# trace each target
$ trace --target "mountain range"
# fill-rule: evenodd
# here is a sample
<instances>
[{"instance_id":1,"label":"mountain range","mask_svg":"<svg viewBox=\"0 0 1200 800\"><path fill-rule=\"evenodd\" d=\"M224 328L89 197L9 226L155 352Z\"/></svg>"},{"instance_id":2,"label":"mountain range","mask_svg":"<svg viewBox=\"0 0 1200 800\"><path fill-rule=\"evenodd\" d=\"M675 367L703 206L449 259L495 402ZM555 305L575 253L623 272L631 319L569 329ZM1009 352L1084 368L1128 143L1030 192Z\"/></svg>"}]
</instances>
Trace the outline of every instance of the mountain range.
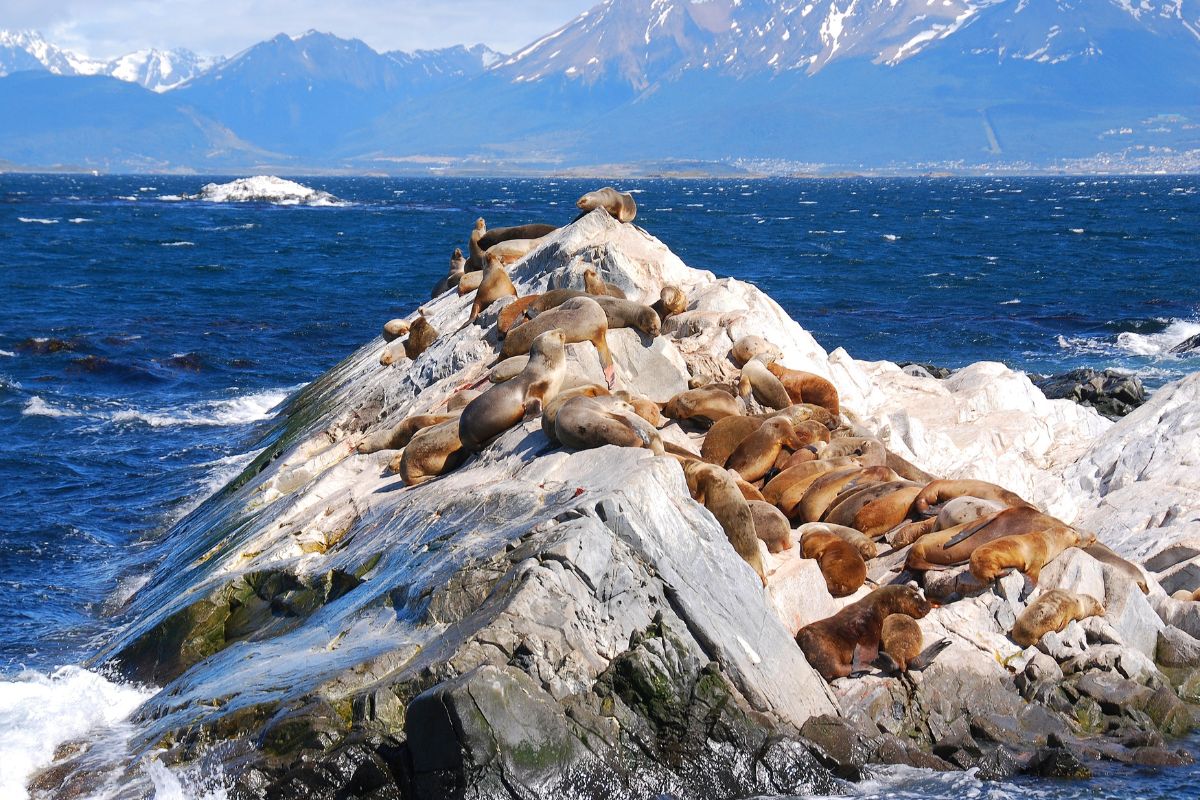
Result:
<instances>
[{"instance_id":1,"label":"mountain range","mask_svg":"<svg viewBox=\"0 0 1200 800\"><path fill-rule=\"evenodd\" d=\"M185 50L145 51L105 62L80 58L30 33L0 33L0 127L0 160L15 164L117 170L429 172L447 170L486 172L565 170L648 164L730 163L771 171L809 169L948 168L995 165L1045 167L1080 158L1138 159L1175 164L1191 153L1200 166L1200 0L607 0L510 55L481 46L379 53L360 41L312 31L299 36L279 35L226 59L204 60Z\"/></svg>"}]
</instances>

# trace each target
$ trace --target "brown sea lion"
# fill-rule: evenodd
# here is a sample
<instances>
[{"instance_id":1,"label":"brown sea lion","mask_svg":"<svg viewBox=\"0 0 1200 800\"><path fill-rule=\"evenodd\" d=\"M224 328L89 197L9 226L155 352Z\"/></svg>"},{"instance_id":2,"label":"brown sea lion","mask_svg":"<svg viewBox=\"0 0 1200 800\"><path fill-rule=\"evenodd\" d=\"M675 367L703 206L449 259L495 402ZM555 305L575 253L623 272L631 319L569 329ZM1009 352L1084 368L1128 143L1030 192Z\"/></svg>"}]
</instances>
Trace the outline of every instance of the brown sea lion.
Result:
<instances>
[{"instance_id":1,"label":"brown sea lion","mask_svg":"<svg viewBox=\"0 0 1200 800\"><path fill-rule=\"evenodd\" d=\"M739 415L741 410L735 397L719 388L708 386L703 388L686 390L672 397L663 407L663 415L674 420L691 420L702 425L710 425L725 417Z\"/></svg>"},{"instance_id":2,"label":"brown sea lion","mask_svg":"<svg viewBox=\"0 0 1200 800\"><path fill-rule=\"evenodd\" d=\"M776 471L781 472L792 467L817 460L817 455L811 447L807 446L799 449L793 452L782 451L780 458L776 464Z\"/></svg>"},{"instance_id":3,"label":"brown sea lion","mask_svg":"<svg viewBox=\"0 0 1200 800\"><path fill-rule=\"evenodd\" d=\"M951 644L951 640L943 639L928 648L923 648L923 637L920 627L912 617L906 614L891 614L885 618L881 632L881 651L878 661L888 670L900 673L922 670L930 664L939 653Z\"/></svg>"},{"instance_id":4,"label":"brown sea lion","mask_svg":"<svg viewBox=\"0 0 1200 800\"><path fill-rule=\"evenodd\" d=\"M502 297L517 296L516 289L507 272L499 261L489 257L468 318L463 327L469 326L483 310Z\"/></svg>"},{"instance_id":5,"label":"brown sea lion","mask_svg":"<svg viewBox=\"0 0 1200 800\"><path fill-rule=\"evenodd\" d=\"M924 535L973 522L984 517L989 517L1003 511L1005 506L996 502L963 495L953 499L944 504L938 512L937 516L910 522L898 528L891 537L893 547L898 548L911 544Z\"/></svg>"},{"instance_id":6,"label":"brown sea lion","mask_svg":"<svg viewBox=\"0 0 1200 800\"><path fill-rule=\"evenodd\" d=\"M615 219L623 223L630 223L636 218L637 210L637 205L632 195L628 193L622 193L610 187L606 187L585 194L578 199L576 205L582 212L581 216L598 208L603 208Z\"/></svg>"},{"instance_id":7,"label":"brown sea lion","mask_svg":"<svg viewBox=\"0 0 1200 800\"><path fill-rule=\"evenodd\" d=\"M1101 603L1094 597L1055 588L1042 593L1018 616L1011 632L1011 639L1022 647L1029 647L1038 643L1047 632L1060 632L1071 622L1094 616L1102 616L1105 612Z\"/></svg>"},{"instance_id":8,"label":"brown sea lion","mask_svg":"<svg viewBox=\"0 0 1200 800\"><path fill-rule=\"evenodd\" d=\"M967 495L1000 503L1011 508L1021 507L1032 508L1034 506L1016 494L992 483L976 480L963 479L959 480L936 480L927 485L914 502L914 509L919 513L928 515L931 506L944 503L954 498Z\"/></svg>"},{"instance_id":9,"label":"brown sea lion","mask_svg":"<svg viewBox=\"0 0 1200 800\"><path fill-rule=\"evenodd\" d=\"M761 492L755 485L746 481L735 471L729 470L744 498L748 501L757 501L766 502Z\"/></svg>"},{"instance_id":10,"label":"brown sea lion","mask_svg":"<svg viewBox=\"0 0 1200 800\"><path fill-rule=\"evenodd\" d=\"M873 466L887 466L887 450L884 444L879 439L871 437L840 437L834 436L826 446L818 451L819 457L824 458L832 458L848 456L853 456L866 465Z\"/></svg>"},{"instance_id":11,"label":"brown sea lion","mask_svg":"<svg viewBox=\"0 0 1200 800\"><path fill-rule=\"evenodd\" d=\"M896 480L898 476L888 468L877 466L863 468L851 468L827 474L813 482L800 502L799 518L806 522L820 522L840 493L862 486Z\"/></svg>"},{"instance_id":12,"label":"brown sea lion","mask_svg":"<svg viewBox=\"0 0 1200 800\"><path fill-rule=\"evenodd\" d=\"M703 460L723 467L729 457L742 441L764 424L765 420L755 417L735 415L725 417L713 423L705 435L700 454Z\"/></svg>"},{"instance_id":13,"label":"brown sea lion","mask_svg":"<svg viewBox=\"0 0 1200 800\"><path fill-rule=\"evenodd\" d=\"M516 226L493 228L483 233L478 242L481 249L485 251L502 242L517 239L540 239L557 230L555 226L547 224L531 223Z\"/></svg>"},{"instance_id":14,"label":"brown sea lion","mask_svg":"<svg viewBox=\"0 0 1200 800\"><path fill-rule=\"evenodd\" d=\"M457 284L457 291L460 297L477 290L481 285L484 273L481 271L472 271L464 274Z\"/></svg>"},{"instance_id":15,"label":"brown sea lion","mask_svg":"<svg viewBox=\"0 0 1200 800\"><path fill-rule=\"evenodd\" d=\"M838 426L838 420L825 408L810 404L793 404L783 409L777 410L769 410L755 416L765 417L783 416L788 418L793 424L797 426L806 421L814 421L824 426L831 434Z\"/></svg>"},{"instance_id":16,"label":"brown sea lion","mask_svg":"<svg viewBox=\"0 0 1200 800\"><path fill-rule=\"evenodd\" d=\"M618 285L606 282L598 275L594 269L589 268L584 270L583 275L585 290L588 294L599 296L606 296L621 299L626 299L625 293Z\"/></svg>"},{"instance_id":17,"label":"brown sea lion","mask_svg":"<svg viewBox=\"0 0 1200 800\"><path fill-rule=\"evenodd\" d=\"M1112 566L1137 585L1143 594L1148 594L1149 590L1145 575L1135 564L1125 559L1103 543L1098 541L1084 548L1084 551L1100 562Z\"/></svg>"},{"instance_id":18,"label":"brown sea lion","mask_svg":"<svg viewBox=\"0 0 1200 800\"><path fill-rule=\"evenodd\" d=\"M862 468L860 464L849 458L841 458L828 461L814 461L789 467L771 479L764 487L763 492L765 499L775 505L791 520L796 520L800 515L800 504L804 496L815 481L828 474L841 470Z\"/></svg>"},{"instance_id":19,"label":"brown sea lion","mask_svg":"<svg viewBox=\"0 0 1200 800\"><path fill-rule=\"evenodd\" d=\"M651 307L640 303L612 296L594 296L593 299L601 305L605 312L608 322L609 329L620 328L631 328L637 330L651 338L659 337L661 324L658 316Z\"/></svg>"},{"instance_id":20,"label":"brown sea lion","mask_svg":"<svg viewBox=\"0 0 1200 800\"><path fill-rule=\"evenodd\" d=\"M983 583L989 583L1014 569L1020 571L1036 583L1044 566L1070 547L1088 547L1096 541L1093 533L1080 531L1056 520L1050 519L1058 524L1039 528L1030 532L1003 537L981 545L974 550L970 557L970 573Z\"/></svg>"},{"instance_id":21,"label":"brown sea lion","mask_svg":"<svg viewBox=\"0 0 1200 800\"><path fill-rule=\"evenodd\" d=\"M761 500L748 500L753 516L756 536L767 545L769 552L776 554L791 548L792 544L791 529L787 519L779 510L772 505Z\"/></svg>"},{"instance_id":22,"label":"brown sea lion","mask_svg":"<svg viewBox=\"0 0 1200 800\"><path fill-rule=\"evenodd\" d=\"M867 575L866 564L860 552L855 546L836 534L825 530L809 529L801 537L800 546L803 557L817 560L829 592L835 598L848 596L858 590L865 582Z\"/></svg>"},{"instance_id":23,"label":"brown sea lion","mask_svg":"<svg viewBox=\"0 0 1200 800\"><path fill-rule=\"evenodd\" d=\"M506 358L527 352L534 338L544 332L556 328L563 331L567 343L590 342L595 346L600 358L606 380L611 389L615 379L613 359L607 343L607 318L599 304L589 297L575 297L555 308L540 314L535 318L513 328L505 338L501 351L501 357Z\"/></svg>"},{"instance_id":24,"label":"brown sea lion","mask_svg":"<svg viewBox=\"0 0 1200 800\"><path fill-rule=\"evenodd\" d=\"M753 335L748 335L739 338L733 345L729 352L729 356L739 368L758 356L768 356L774 358L782 357L782 351L776 346L761 337Z\"/></svg>"},{"instance_id":25,"label":"brown sea lion","mask_svg":"<svg viewBox=\"0 0 1200 800\"><path fill-rule=\"evenodd\" d=\"M433 287L431 295L434 298L452 288L456 288L461 280L465 273L466 261L460 248L455 248L451 257L448 274Z\"/></svg>"},{"instance_id":26,"label":"brown sea lion","mask_svg":"<svg viewBox=\"0 0 1200 800\"><path fill-rule=\"evenodd\" d=\"M357 445L356 449L359 454L368 454L391 449L399 449L405 447L416 433L425 428L453 419L457 419L458 414L420 414L407 417L395 426L375 433L367 437Z\"/></svg>"},{"instance_id":27,"label":"brown sea lion","mask_svg":"<svg viewBox=\"0 0 1200 800\"><path fill-rule=\"evenodd\" d=\"M988 542L1008 535L1008 528L1003 525L983 529L980 524L992 518L986 518L972 523L966 523L942 530L929 533L917 539L906 556L905 569L914 572L921 572L931 570L941 570L954 565L967 563L976 548ZM953 538L968 529L977 530L976 535L949 547L946 546Z\"/></svg>"},{"instance_id":28,"label":"brown sea lion","mask_svg":"<svg viewBox=\"0 0 1200 800\"><path fill-rule=\"evenodd\" d=\"M517 376L525 367L528 363L529 355L519 355L502 360L493 366L488 373L488 381L493 384L506 382Z\"/></svg>"},{"instance_id":29,"label":"brown sea lion","mask_svg":"<svg viewBox=\"0 0 1200 800\"><path fill-rule=\"evenodd\" d=\"M833 507L826 513L824 521L857 529L872 538L878 537L897 526L909 516L912 502L921 487L908 481L898 480L867 488Z\"/></svg>"},{"instance_id":30,"label":"brown sea lion","mask_svg":"<svg viewBox=\"0 0 1200 800\"><path fill-rule=\"evenodd\" d=\"M745 363L742 368L738 384L740 396L747 401L752 395L762 406L773 409L785 409L792 405L792 400L780 382L758 357Z\"/></svg>"},{"instance_id":31,"label":"brown sea lion","mask_svg":"<svg viewBox=\"0 0 1200 800\"><path fill-rule=\"evenodd\" d=\"M535 338L529 350L529 362L520 375L509 381L491 386L462 410L459 422L459 437L463 447L469 451L479 451L492 439L521 422L525 414L541 411L543 403L553 398L558 391L565 375L565 336L561 330L551 329Z\"/></svg>"},{"instance_id":32,"label":"brown sea lion","mask_svg":"<svg viewBox=\"0 0 1200 800\"><path fill-rule=\"evenodd\" d=\"M659 455L664 455L663 443L656 429L634 413L632 406L611 397L599 398L580 396L569 400L559 408L555 418L555 438L563 445L574 450L584 450L608 445L647 448Z\"/></svg>"},{"instance_id":33,"label":"brown sea lion","mask_svg":"<svg viewBox=\"0 0 1200 800\"><path fill-rule=\"evenodd\" d=\"M646 396L625 390L621 390L613 393L615 397L629 404L637 415L656 428L661 427L664 421L660 407Z\"/></svg>"},{"instance_id":34,"label":"brown sea lion","mask_svg":"<svg viewBox=\"0 0 1200 800\"><path fill-rule=\"evenodd\" d=\"M839 395L835 387L829 380L816 374L784 367L775 360L766 361L765 367L783 386L792 403L804 403L817 405L826 408L835 416L840 413Z\"/></svg>"},{"instance_id":35,"label":"brown sea lion","mask_svg":"<svg viewBox=\"0 0 1200 800\"><path fill-rule=\"evenodd\" d=\"M511 239L496 244L484 251L485 263L493 261L507 267L512 265L521 260L540 246L543 241L539 239Z\"/></svg>"},{"instance_id":36,"label":"brown sea lion","mask_svg":"<svg viewBox=\"0 0 1200 800\"><path fill-rule=\"evenodd\" d=\"M446 402L446 408L447 412L454 412L463 408L482 393L480 390L467 388L459 390L449 397Z\"/></svg>"},{"instance_id":37,"label":"brown sea lion","mask_svg":"<svg viewBox=\"0 0 1200 800\"><path fill-rule=\"evenodd\" d=\"M724 469L699 461L693 461L684 465L684 473L694 498L708 509L717 520L734 549L755 571L765 586L766 580L764 567L753 520L753 513L737 487L734 478Z\"/></svg>"},{"instance_id":38,"label":"brown sea lion","mask_svg":"<svg viewBox=\"0 0 1200 800\"><path fill-rule=\"evenodd\" d=\"M411 323L409 333L404 345L406 356L411 360L416 360L440 335L424 315L423 309L419 309L419 316Z\"/></svg>"},{"instance_id":39,"label":"brown sea lion","mask_svg":"<svg viewBox=\"0 0 1200 800\"><path fill-rule=\"evenodd\" d=\"M660 321L664 321L669 317L685 312L688 304L688 298L682 289L673 285L666 285L660 291L660 297L651 307L659 317Z\"/></svg>"},{"instance_id":40,"label":"brown sea lion","mask_svg":"<svg viewBox=\"0 0 1200 800\"><path fill-rule=\"evenodd\" d=\"M819 531L833 534L843 539L856 548L864 560L868 560L877 556L878 550L876 543L860 531L848 527L821 522L806 523L796 528L792 533L799 538L809 531Z\"/></svg>"},{"instance_id":41,"label":"brown sea lion","mask_svg":"<svg viewBox=\"0 0 1200 800\"><path fill-rule=\"evenodd\" d=\"M454 469L461 464L467 454L458 437L459 420L455 418L422 429L415 433L402 452L397 470L407 486L417 485Z\"/></svg>"},{"instance_id":42,"label":"brown sea lion","mask_svg":"<svg viewBox=\"0 0 1200 800\"><path fill-rule=\"evenodd\" d=\"M772 469L782 448L793 449L804 445L789 421L780 417L765 422L755 431L746 437L733 451L725 464L727 468L737 471L746 481L753 482L760 480Z\"/></svg>"},{"instance_id":43,"label":"brown sea lion","mask_svg":"<svg viewBox=\"0 0 1200 800\"><path fill-rule=\"evenodd\" d=\"M800 630L796 639L808 662L828 681L850 675L856 664L870 663L876 659L881 641L883 622L890 614L903 613L915 619L923 618L931 610L931 605L916 588L906 585L890 585L878 588L862 599L849 605L831 617L809 624Z\"/></svg>"},{"instance_id":44,"label":"brown sea lion","mask_svg":"<svg viewBox=\"0 0 1200 800\"><path fill-rule=\"evenodd\" d=\"M466 273L482 270L486 264L486 260L484 256L485 249L479 244L486 233L486 224L483 218L478 218L470 234L468 251L469 255L466 266Z\"/></svg>"},{"instance_id":45,"label":"brown sea lion","mask_svg":"<svg viewBox=\"0 0 1200 800\"><path fill-rule=\"evenodd\" d=\"M403 319L391 319L383 327L382 335L385 342L391 342L408 333L409 329L409 323Z\"/></svg>"},{"instance_id":46,"label":"brown sea lion","mask_svg":"<svg viewBox=\"0 0 1200 800\"><path fill-rule=\"evenodd\" d=\"M559 409L568 401L576 397L587 397L591 398L609 395L609 390L605 387L598 384L586 384L568 389L559 391L555 396L544 403L542 409L542 429L547 438L552 442L557 443L555 428L556 417Z\"/></svg>"}]
</instances>

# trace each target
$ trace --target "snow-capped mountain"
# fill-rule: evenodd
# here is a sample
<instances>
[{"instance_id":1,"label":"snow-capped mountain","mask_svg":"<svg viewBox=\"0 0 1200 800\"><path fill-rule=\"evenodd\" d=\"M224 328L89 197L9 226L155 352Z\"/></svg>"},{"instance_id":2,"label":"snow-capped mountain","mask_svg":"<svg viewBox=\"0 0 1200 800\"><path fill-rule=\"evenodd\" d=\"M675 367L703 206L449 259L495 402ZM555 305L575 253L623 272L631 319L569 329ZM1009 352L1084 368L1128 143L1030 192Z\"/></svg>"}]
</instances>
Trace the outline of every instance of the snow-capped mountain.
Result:
<instances>
[{"instance_id":1,"label":"snow-capped mountain","mask_svg":"<svg viewBox=\"0 0 1200 800\"><path fill-rule=\"evenodd\" d=\"M471 47L460 45L436 50L390 51L383 54L402 67L411 70L414 77L422 76L429 80L437 80L459 78L469 78L481 73L507 57L482 44L477 44Z\"/></svg>"},{"instance_id":2,"label":"snow-capped mountain","mask_svg":"<svg viewBox=\"0 0 1200 800\"><path fill-rule=\"evenodd\" d=\"M137 51L108 61L85 58L48 42L40 33L29 31L0 31L0 76L24 70L45 70L59 76L85 76L104 75L140 85L153 91L162 92L174 88L204 72L220 59L201 58L187 49L160 50L148 49Z\"/></svg>"}]
</instances>

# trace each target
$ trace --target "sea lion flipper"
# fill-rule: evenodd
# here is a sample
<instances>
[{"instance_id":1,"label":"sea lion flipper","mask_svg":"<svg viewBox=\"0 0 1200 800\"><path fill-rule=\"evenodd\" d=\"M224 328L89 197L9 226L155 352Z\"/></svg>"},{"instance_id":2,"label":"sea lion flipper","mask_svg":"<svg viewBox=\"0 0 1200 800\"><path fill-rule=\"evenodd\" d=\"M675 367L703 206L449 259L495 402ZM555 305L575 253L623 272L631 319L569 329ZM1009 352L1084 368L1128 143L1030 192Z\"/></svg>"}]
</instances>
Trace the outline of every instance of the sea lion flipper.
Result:
<instances>
[{"instance_id":1,"label":"sea lion flipper","mask_svg":"<svg viewBox=\"0 0 1200 800\"><path fill-rule=\"evenodd\" d=\"M952 547L978 533L994 522L996 518L994 515L983 519L978 523L968 527L945 542L942 547L943 551Z\"/></svg>"},{"instance_id":2,"label":"sea lion flipper","mask_svg":"<svg viewBox=\"0 0 1200 800\"><path fill-rule=\"evenodd\" d=\"M949 647L952 642L949 638L945 638L934 643L926 648L914 659L909 663L908 667L909 671L919 671L924 669L930 665L942 651Z\"/></svg>"},{"instance_id":3,"label":"sea lion flipper","mask_svg":"<svg viewBox=\"0 0 1200 800\"><path fill-rule=\"evenodd\" d=\"M878 667L884 671L898 674L901 670L899 663L888 653L881 651L875 662Z\"/></svg>"}]
</instances>

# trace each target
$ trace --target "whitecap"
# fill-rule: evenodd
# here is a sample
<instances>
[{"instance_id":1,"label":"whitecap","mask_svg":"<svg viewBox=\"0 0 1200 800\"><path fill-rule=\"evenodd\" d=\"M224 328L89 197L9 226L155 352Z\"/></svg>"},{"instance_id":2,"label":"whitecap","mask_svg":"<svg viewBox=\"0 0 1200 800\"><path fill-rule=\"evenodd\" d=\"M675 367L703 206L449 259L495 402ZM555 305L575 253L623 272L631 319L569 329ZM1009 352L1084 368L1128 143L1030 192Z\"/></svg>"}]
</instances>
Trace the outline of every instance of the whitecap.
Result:
<instances>
[{"instance_id":1,"label":"whitecap","mask_svg":"<svg viewBox=\"0 0 1200 800\"><path fill-rule=\"evenodd\" d=\"M1150 334L1142 334L1134 332L1123 332L1117 335L1116 347L1126 353L1145 356L1167 356L1171 348L1200 333L1200 322L1194 321L1173 319L1162 332Z\"/></svg>"},{"instance_id":2,"label":"whitecap","mask_svg":"<svg viewBox=\"0 0 1200 800\"><path fill-rule=\"evenodd\" d=\"M1013 298L1013 299L1002 301L998 304L1003 305L1013 305L1020 304L1022 301L1018 298Z\"/></svg>"},{"instance_id":3,"label":"whitecap","mask_svg":"<svg viewBox=\"0 0 1200 800\"><path fill-rule=\"evenodd\" d=\"M892 234L883 234L883 238L887 241L894 242L902 238L898 235Z\"/></svg>"},{"instance_id":4,"label":"whitecap","mask_svg":"<svg viewBox=\"0 0 1200 800\"><path fill-rule=\"evenodd\" d=\"M68 221L73 224L83 224L95 221L89 218L75 217L77 218L70 218Z\"/></svg>"},{"instance_id":5,"label":"whitecap","mask_svg":"<svg viewBox=\"0 0 1200 800\"><path fill-rule=\"evenodd\" d=\"M4 350L0 350L0 357L16 357L16 353L10 351Z\"/></svg>"},{"instance_id":6,"label":"whitecap","mask_svg":"<svg viewBox=\"0 0 1200 800\"><path fill-rule=\"evenodd\" d=\"M29 224L36 224L49 225L58 224L61 220L46 218L38 218L18 217L18 222Z\"/></svg>"},{"instance_id":7,"label":"whitecap","mask_svg":"<svg viewBox=\"0 0 1200 800\"><path fill-rule=\"evenodd\" d=\"M173 241L171 242L165 242L161 243L161 246L166 247L190 247L195 246L195 243L190 241Z\"/></svg>"},{"instance_id":8,"label":"whitecap","mask_svg":"<svg viewBox=\"0 0 1200 800\"><path fill-rule=\"evenodd\" d=\"M163 765L156 755L151 755L143 763L143 772L150 780L154 788L153 800L228 800L228 790L223 784L223 774L219 768L215 772L202 770L201 766L175 772Z\"/></svg>"},{"instance_id":9,"label":"whitecap","mask_svg":"<svg viewBox=\"0 0 1200 800\"><path fill-rule=\"evenodd\" d=\"M174 202L181 201L185 199L183 196L179 195L171 194L161 195L157 196L156 200L167 202Z\"/></svg>"},{"instance_id":10,"label":"whitecap","mask_svg":"<svg viewBox=\"0 0 1200 800\"><path fill-rule=\"evenodd\" d=\"M270 419L274 411L298 386L285 389L272 389L220 400L205 401L167 412L139 409L125 409L109 413L106 419L117 424L141 423L151 427L198 426L237 426Z\"/></svg>"},{"instance_id":11,"label":"whitecap","mask_svg":"<svg viewBox=\"0 0 1200 800\"><path fill-rule=\"evenodd\" d=\"M55 418L64 417L77 417L81 416L80 412L55 407L48 403L39 396L34 396L27 403L21 413L26 416L42 416Z\"/></svg>"},{"instance_id":12,"label":"whitecap","mask_svg":"<svg viewBox=\"0 0 1200 800\"><path fill-rule=\"evenodd\" d=\"M1069 229L1071 233L1077 234L1081 234L1085 233L1085 229L1081 228L1073 228Z\"/></svg>"},{"instance_id":13,"label":"whitecap","mask_svg":"<svg viewBox=\"0 0 1200 800\"><path fill-rule=\"evenodd\" d=\"M0 796L7 798L28 798L25 782L33 773L51 763L56 749L63 743L113 728L123 722L154 691L114 683L96 673L74 666L65 666L48 675L29 670L23 671L10 681L0 681L0 762L4 767L0 772Z\"/></svg>"}]
</instances>

